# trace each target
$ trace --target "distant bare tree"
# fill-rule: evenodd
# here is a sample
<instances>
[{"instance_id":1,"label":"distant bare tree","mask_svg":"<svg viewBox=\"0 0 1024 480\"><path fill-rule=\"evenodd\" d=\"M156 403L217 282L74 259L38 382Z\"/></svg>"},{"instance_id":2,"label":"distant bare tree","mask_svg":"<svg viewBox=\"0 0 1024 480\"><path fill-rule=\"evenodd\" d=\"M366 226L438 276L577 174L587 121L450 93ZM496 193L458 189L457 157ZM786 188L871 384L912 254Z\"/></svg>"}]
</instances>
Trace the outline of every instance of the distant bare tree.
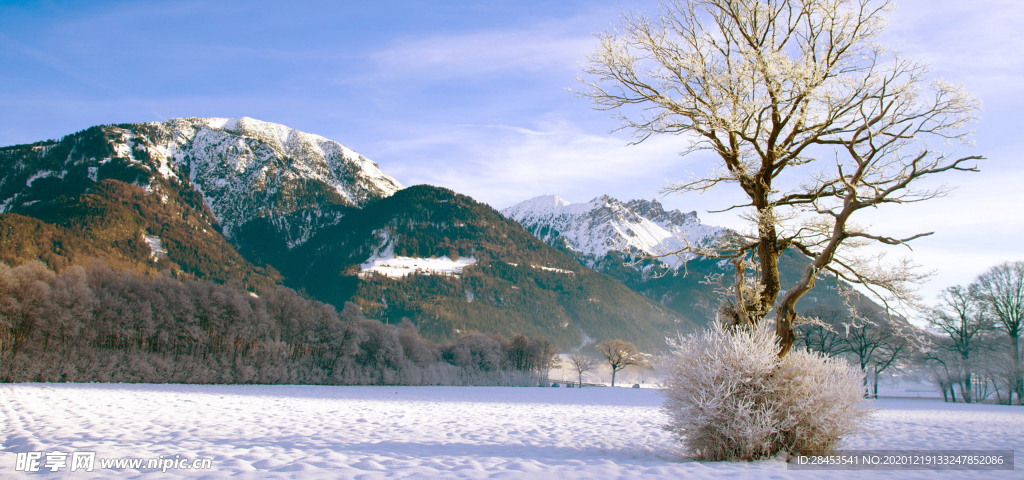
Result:
<instances>
[{"instance_id":1,"label":"distant bare tree","mask_svg":"<svg viewBox=\"0 0 1024 480\"><path fill-rule=\"evenodd\" d=\"M632 365L640 365L644 363L644 357L640 354L635 345L630 342L619 339L611 339L600 343L594 346L598 351L604 355L612 370L612 374L611 385L614 386L616 373Z\"/></svg>"},{"instance_id":2,"label":"distant bare tree","mask_svg":"<svg viewBox=\"0 0 1024 480\"><path fill-rule=\"evenodd\" d=\"M584 355L578 351L571 353L568 362L569 366L578 374L578 388L582 388L582 375L587 372L593 370L597 364L596 360L593 359Z\"/></svg>"},{"instance_id":3,"label":"distant bare tree","mask_svg":"<svg viewBox=\"0 0 1024 480\"><path fill-rule=\"evenodd\" d=\"M797 329L799 334L797 340L808 352L816 351L829 356L837 356L847 352L849 347L845 340L845 328L843 324L847 316L842 309L830 306L818 306L807 310L802 315L806 320Z\"/></svg>"},{"instance_id":4,"label":"distant bare tree","mask_svg":"<svg viewBox=\"0 0 1024 480\"><path fill-rule=\"evenodd\" d=\"M992 328L992 323L986 316L984 306L976 291L960 286L953 286L945 289L940 296L942 305L932 310L929 321L930 326L942 330L950 342L945 346L959 357L957 362L960 372L958 379L960 381L961 395L965 403L973 403L972 355L979 350L980 346L975 340Z\"/></svg>"},{"instance_id":5,"label":"distant bare tree","mask_svg":"<svg viewBox=\"0 0 1024 480\"><path fill-rule=\"evenodd\" d=\"M523 335L515 335L509 342L506 358L511 367L522 372L531 372L537 375L538 382L546 385L549 381L549 371L559 363L556 349L546 340L531 339Z\"/></svg>"},{"instance_id":6,"label":"distant bare tree","mask_svg":"<svg viewBox=\"0 0 1024 480\"><path fill-rule=\"evenodd\" d=\"M912 351L912 344L907 334L899 330L880 313L853 317L845 326L846 330L845 340L847 356L859 366L864 375L865 396L871 396L871 391L877 398L878 375L900 362L910 358Z\"/></svg>"},{"instance_id":7,"label":"distant bare tree","mask_svg":"<svg viewBox=\"0 0 1024 480\"><path fill-rule=\"evenodd\" d=\"M876 40L886 25L884 17L892 2L867 0L665 0L657 18L635 13L624 14L621 27L600 36L600 47L588 57L585 95L601 110L618 110L623 129L632 130L640 143L653 135L677 135L687 143L684 154L707 149L717 158L711 171L665 189L670 192L700 192L731 184L744 200L721 210L744 209L750 230L716 246L690 246L675 253L734 259L737 270L734 304L746 306L745 283L756 282L758 299L735 319L740 325L754 325L774 311L781 357L793 346L798 302L826 272L870 291L886 304L916 300L907 285L923 278L908 259L889 265L879 256L862 253L861 247L876 244L903 245L930 232L898 237L868 230L854 223L861 213L881 206L925 201L946 194L947 188L920 186L922 179L952 171L976 171L977 156L959 156L944 145L970 143L964 125L975 119L981 104L959 86L940 81L927 83L927 67L885 48ZM778 268L779 257L791 247L812 259L800 277L784 286ZM741 267L745 258L757 259L756 275L745 280Z\"/></svg>"},{"instance_id":8,"label":"distant bare tree","mask_svg":"<svg viewBox=\"0 0 1024 480\"><path fill-rule=\"evenodd\" d=\"M951 343L950 339L936 335L926 334L926 347L922 353L922 361L926 365L932 380L939 386L945 401L956 402L956 393L953 385L960 385L959 375L960 369L959 363L960 358L952 349L944 347Z\"/></svg>"},{"instance_id":9,"label":"distant bare tree","mask_svg":"<svg viewBox=\"0 0 1024 480\"><path fill-rule=\"evenodd\" d=\"M550 385L550 370L561 366L561 361L555 348L548 342L544 340L534 340L531 344L531 353L535 360L535 370L541 385L546 386Z\"/></svg>"},{"instance_id":10,"label":"distant bare tree","mask_svg":"<svg viewBox=\"0 0 1024 480\"><path fill-rule=\"evenodd\" d=\"M1008 405L1012 404L1015 384L1014 365L1010 346L1003 335L992 332L981 341L985 347L981 352L980 364L987 378L991 381L994 394L998 403Z\"/></svg>"},{"instance_id":11,"label":"distant bare tree","mask_svg":"<svg viewBox=\"0 0 1024 480\"><path fill-rule=\"evenodd\" d=\"M981 336L977 341L980 347L973 356L973 364L975 373L974 390L973 395L978 404L995 394L997 404L1010 404L1013 389L1012 366L1011 357L1008 353L1010 345L998 331L990 331Z\"/></svg>"},{"instance_id":12,"label":"distant bare tree","mask_svg":"<svg viewBox=\"0 0 1024 480\"><path fill-rule=\"evenodd\" d=\"M1007 335L1011 345L1014 384L1013 389L1016 393L1018 405L1024 403L1024 369L1022 369L1022 353L1020 347L1020 340L1024 319L1024 261L1008 262L991 268L980 276L975 283L978 293L992 312L1000 327Z\"/></svg>"}]
</instances>

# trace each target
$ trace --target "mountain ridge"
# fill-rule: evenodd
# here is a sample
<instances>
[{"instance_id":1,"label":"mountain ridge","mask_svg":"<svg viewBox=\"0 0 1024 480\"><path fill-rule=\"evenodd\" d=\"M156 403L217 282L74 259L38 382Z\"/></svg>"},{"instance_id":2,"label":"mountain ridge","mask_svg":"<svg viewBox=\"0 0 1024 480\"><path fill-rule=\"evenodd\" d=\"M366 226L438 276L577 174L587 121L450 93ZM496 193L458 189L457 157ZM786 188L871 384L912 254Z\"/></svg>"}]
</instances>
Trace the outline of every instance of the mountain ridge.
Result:
<instances>
[{"instance_id":1,"label":"mountain ridge","mask_svg":"<svg viewBox=\"0 0 1024 480\"><path fill-rule=\"evenodd\" d=\"M518 222L546 243L554 245L560 243L592 265L613 250L638 257L660 257L656 260L674 270L678 269L685 259L691 259L692 255L673 255L689 243L696 245L708 245L727 230L702 224L695 212L684 213L678 210L665 210L658 200L633 200L622 202L607 195L601 196L584 203L571 203L555 195L544 195L525 201L502 210L502 214Z\"/></svg>"},{"instance_id":2,"label":"mountain ridge","mask_svg":"<svg viewBox=\"0 0 1024 480\"><path fill-rule=\"evenodd\" d=\"M0 148L0 206L4 245L29 245L33 232L45 232L49 240L32 243L31 252L53 268L102 259L118 267L147 273L239 283L253 291L279 282L340 308L349 299L362 306L368 317L391 323L409 319L435 340L445 340L462 331L543 336L565 350L577 347L588 339L624 338L651 352L665 348L665 337L694 330L695 325L683 316L646 299L606 275L594 272L558 250L539 241L521 226L471 198L438 187L416 186L404 189L373 162L323 137L244 117L240 119L188 118L149 123L95 126L54 141ZM0 259L18 263L33 255L0 247ZM390 276L384 272L412 268L406 275Z\"/></svg>"}]
</instances>

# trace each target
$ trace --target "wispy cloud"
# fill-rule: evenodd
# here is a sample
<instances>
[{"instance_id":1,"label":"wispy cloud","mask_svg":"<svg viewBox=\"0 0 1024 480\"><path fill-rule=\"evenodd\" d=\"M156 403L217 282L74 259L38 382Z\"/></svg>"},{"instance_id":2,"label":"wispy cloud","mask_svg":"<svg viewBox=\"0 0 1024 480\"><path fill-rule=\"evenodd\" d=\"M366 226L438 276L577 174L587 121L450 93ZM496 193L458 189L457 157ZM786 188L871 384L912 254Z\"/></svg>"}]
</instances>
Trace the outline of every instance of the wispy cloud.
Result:
<instances>
[{"instance_id":1,"label":"wispy cloud","mask_svg":"<svg viewBox=\"0 0 1024 480\"><path fill-rule=\"evenodd\" d=\"M699 161L698 157L681 158L678 153L686 148L688 141L682 137L653 138L639 145L627 146L629 139L621 136L590 134L567 121L525 127L496 125L465 125L423 132L410 140L385 144L380 153L391 158L408 158L391 165L390 169L406 183L427 183L449 187L500 208L541 194L556 194L577 200L585 200L603 193L625 196L655 197L659 187L670 180L679 180L687 166ZM419 161L424 154L433 158L431 162Z\"/></svg>"},{"instance_id":2,"label":"wispy cloud","mask_svg":"<svg viewBox=\"0 0 1024 480\"><path fill-rule=\"evenodd\" d=\"M1024 31L1020 30L1024 22L1024 10L1018 0L980 0L968 2L958 1L905 0L898 2L898 7L890 16L890 27L882 39L894 49L931 65L936 75L967 84L970 90L984 97L1024 91L1024 57L1020 54L1024 49Z\"/></svg>"},{"instance_id":3,"label":"wispy cloud","mask_svg":"<svg viewBox=\"0 0 1024 480\"><path fill-rule=\"evenodd\" d=\"M574 73L578 70L578 64L594 47L595 40L588 31L579 29L579 20L568 19L560 21L551 21L530 27L430 35L423 37L399 39L381 49L369 52L366 56L370 69L361 75L340 78L340 82L394 80L414 80L418 83L452 79L464 80L502 73L510 73L517 76L534 75L541 72L548 76L554 71Z\"/></svg>"},{"instance_id":4,"label":"wispy cloud","mask_svg":"<svg viewBox=\"0 0 1024 480\"><path fill-rule=\"evenodd\" d=\"M389 48L371 54L370 58L380 71L402 75L408 73L429 73L433 77L450 77L485 74L503 71L534 71L551 68L575 70L578 61L593 48L594 38L549 31L545 29L473 33L460 35L444 35L399 42Z\"/></svg>"}]
</instances>

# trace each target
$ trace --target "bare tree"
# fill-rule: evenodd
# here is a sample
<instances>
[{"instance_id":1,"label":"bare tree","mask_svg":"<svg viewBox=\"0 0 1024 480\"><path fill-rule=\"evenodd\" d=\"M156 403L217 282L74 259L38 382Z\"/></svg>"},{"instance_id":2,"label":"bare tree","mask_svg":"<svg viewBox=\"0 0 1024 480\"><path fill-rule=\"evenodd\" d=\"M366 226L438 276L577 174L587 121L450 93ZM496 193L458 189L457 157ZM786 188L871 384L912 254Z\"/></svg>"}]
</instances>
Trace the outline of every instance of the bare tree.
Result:
<instances>
[{"instance_id":1,"label":"bare tree","mask_svg":"<svg viewBox=\"0 0 1024 480\"><path fill-rule=\"evenodd\" d=\"M909 336L897 329L891 322L882 319L880 315L867 315L853 317L844 326L846 330L845 340L847 356L851 358L860 368L864 376L863 382L865 397L871 396L871 389L877 398L878 382L878 376L901 360L909 359L911 352L911 344Z\"/></svg>"},{"instance_id":2,"label":"bare tree","mask_svg":"<svg viewBox=\"0 0 1024 480\"><path fill-rule=\"evenodd\" d=\"M913 344L910 339L911 337L901 333L894 333L896 334L884 337L872 360L870 366L872 379L872 398L878 398L878 391L879 375L886 371L897 370L908 362L912 357ZM891 330L892 326L887 323L880 326L884 330Z\"/></svg>"},{"instance_id":3,"label":"bare tree","mask_svg":"<svg viewBox=\"0 0 1024 480\"><path fill-rule=\"evenodd\" d=\"M923 351L923 363L927 366L933 381L941 388L945 402L956 402L956 395L954 385L959 384L959 358L950 348L942 348L950 342L948 338L935 336L927 332L925 337L934 337L926 341L927 346Z\"/></svg>"},{"instance_id":4,"label":"bare tree","mask_svg":"<svg viewBox=\"0 0 1024 480\"><path fill-rule=\"evenodd\" d=\"M611 339L600 343L594 346L606 359L612 370L611 386L614 386L616 373L622 370L629 366L636 365L641 365L645 363L644 357L639 352L633 343L619 339Z\"/></svg>"},{"instance_id":5,"label":"bare tree","mask_svg":"<svg viewBox=\"0 0 1024 480\"><path fill-rule=\"evenodd\" d=\"M979 347L973 356L972 364L974 368L975 376L973 397L980 403L995 394L996 402L1000 404L1009 404L1011 400L1009 393L1012 393L1012 364L1010 355L1008 355L1009 345L998 332L991 331L979 336L977 342ZM1005 398L1003 392L1008 394Z\"/></svg>"},{"instance_id":6,"label":"bare tree","mask_svg":"<svg viewBox=\"0 0 1024 480\"><path fill-rule=\"evenodd\" d=\"M582 388L582 375L587 372L593 370L596 366L597 362L593 359L584 355L578 351L571 353L567 364L578 374L578 388Z\"/></svg>"},{"instance_id":7,"label":"bare tree","mask_svg":"<svg viewBox=\"0 0 1024 480\"><path fill-rule=\"evenodd\" d=\"M561 367L561 361L554 346L545 340L534 340L531 344L531 354L535 359L534 363L540 384L544 386L550 385L550 369Z\"/></svg>"},{"instance_id":8,"label":"bare tree","mask_svg":"<svg viewBox=\"0 0 1024 480\"><path fill-rule=\"evenodd\" d=\"M977 364L984 379L991 383L992 391L995 395L997 403L1008 405L1012 404L1015 383L1014 372L1014 363L1012 358L1010 345L1001 332L992 332L982 337L980 342L982 346Z\"/></svg>"},{"instance_id":9,"label":"bare tree","mask_svg":"<svg viewBox=\"0 0 1024 480\"><path fill-rule=\"evenodd\" d=\"M837 356L846 353L849 347L844 336L846 316L842 310L836 307L828 306L816 306L804 312L802 316L807 320L798 327L798 336L797 341L803 345L808 352L816 351L829 356Z\"/></svg>"},{"instance_id":10,"label":"bare tree","mask_svg":"<svg viewBox=\"0 0 1024 480\"><path fill-rule=\"evenodd\" d=\"M974 340L992 328L991 321L986 317L984 308L977 294L970 289L959 286L953 286L944 290L940 296L942 305L932 310L929 320L930 325L943 331L950 341L946 348L958 356L958 364L961 371L959 377L962 397L965 403L972 403L973 368L971 355L979 350L979 344Z\"/></svg>"},{"instance_id":11,"label":"bare tree","mask_svg":"<svg viewBox=\"0 0 1024 480\"><path fill-rule=\"evenodd\" d=\"M1017 403L1021 404L1024 397L1024 377L1022 367L1020 340L1024 318L1024 261L1008 262L991 268L980 276L975 283L977 287L979 296L983 299L994 315L999 325L1008 336L1011 346L1013 370L1012 372L1014 384L1013 389L1017 395Z\"/></svg>"},{"instance_id":12,"label":"bare tree","mask_svg":"<svg viewBox=\"0 0 1024 480\"><path fill-rule=\"evenodd\" d=\"M945 144L968 143L970 134L962 126L975 119L981 104L959 86L939 81L926 85L927 68L874 42L885 25L883 15L892 2L867 0L666 0L657 19L638 14L625 14L620 29L600 35L600 47L588 58L585 95L601 110L619 110L622 127L635 133L639 142L658 134L676 134L691 142L684 154L707 149L717 157L712 172L665 188L670 192L703 192L722 185L735 185L745 200L722 210L744 209L751 231L712 248L689 247L679 252L737 260L757 257L758 305L736 318L740 325L754 325L774 310L781 357L793 346L797 304L824 272L864 287L888 305L916 299L907 285L921 279L908 259L886 266L881 256L864 255L859 248L873 244L900 245L930 233L897 237L866 230L851 221L860 211L884 205L918 202L946 194L948 189L919 187L920 179L951 171L976 171L977 156L960 156L942 149ZM790 285L781 284L778 257L791 247L812 259L800 278ZM743 271L737 272L736 297L743 297ZM782 180L802 173L802 180Z\"/></svg>"}]
</instances>

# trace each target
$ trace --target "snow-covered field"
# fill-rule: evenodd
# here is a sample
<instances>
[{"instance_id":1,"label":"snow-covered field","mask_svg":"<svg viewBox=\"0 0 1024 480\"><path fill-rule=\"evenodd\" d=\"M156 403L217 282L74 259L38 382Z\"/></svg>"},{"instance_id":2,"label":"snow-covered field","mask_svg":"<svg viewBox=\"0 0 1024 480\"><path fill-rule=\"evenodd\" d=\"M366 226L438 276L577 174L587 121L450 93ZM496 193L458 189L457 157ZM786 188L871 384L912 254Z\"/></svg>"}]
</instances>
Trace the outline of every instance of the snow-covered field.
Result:
<instances>
[{"instance_id":1,"label":"snow-covered field","mask_svg":"<svg viewBox=\"0 0 1024 480\"><path fill-rule=\"evenodd\" d=\"M386 244L381 252L374 252L368 260L360 266L361 270L359 276L364 277L373 274L380 274L394 278L403 278L414 273L427 275L442 274L460 274L465 267L476 263L476 259L472 257L464 257L454 260L445 255L439 258L415 258L394 255L394 245L385 235L383 239Z\"/></svg>"},{"instance_id":2,"label":"snow-covered field","mask_svg":"<svg viewBox=\"0 0 1024 480\"><path fill-rule=\"evenodd\" d=\"M45 477L128 478L132 477L255 478L494 478L523 479L660 478L899 478L1022 478L1021 470L986 472L899 470L877 471L790 471L781 459L749 463L704 463L683 461L672 438L658 427L665 420L659 410L662 400L655 389L593 388L223 386L95 384L0 384L0 451L0 478ZM1024 407L948 404L932 400L891 400L879 400L870 433L845 442L845 449L1014 449L1018 459L1024 452ZM71 472L67 466L56 473L21 474L15 471L18 452L97 452L93 473ZM100 459L118 457L212 459L212 469L160 471L100 469Z\"/></svg>"}]
</instances>

